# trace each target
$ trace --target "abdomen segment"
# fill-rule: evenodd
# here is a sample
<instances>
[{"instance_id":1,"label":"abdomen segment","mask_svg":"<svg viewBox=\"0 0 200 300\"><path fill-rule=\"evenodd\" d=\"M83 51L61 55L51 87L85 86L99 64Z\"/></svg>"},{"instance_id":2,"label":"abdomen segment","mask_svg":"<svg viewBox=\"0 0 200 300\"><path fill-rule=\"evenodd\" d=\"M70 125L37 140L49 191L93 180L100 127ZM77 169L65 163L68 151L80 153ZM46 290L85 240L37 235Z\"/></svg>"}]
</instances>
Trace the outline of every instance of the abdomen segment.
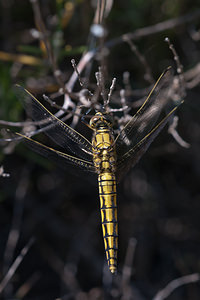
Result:
<instances>
[{"instance_id":1,"label":"abdomen segment","mask_svg":"<svg viewBox=\"0 0 200 300\"><path fill-rule=\"evenodd\" d=\"M101 219L103 234L106 256L108 263L109 268L112 273L116 273L117 263L118 237L117 209L116 188L116 179L114 174L105 172L98 175L99 189L100 203L101 215Z\"/></svg>"}]
</instances>

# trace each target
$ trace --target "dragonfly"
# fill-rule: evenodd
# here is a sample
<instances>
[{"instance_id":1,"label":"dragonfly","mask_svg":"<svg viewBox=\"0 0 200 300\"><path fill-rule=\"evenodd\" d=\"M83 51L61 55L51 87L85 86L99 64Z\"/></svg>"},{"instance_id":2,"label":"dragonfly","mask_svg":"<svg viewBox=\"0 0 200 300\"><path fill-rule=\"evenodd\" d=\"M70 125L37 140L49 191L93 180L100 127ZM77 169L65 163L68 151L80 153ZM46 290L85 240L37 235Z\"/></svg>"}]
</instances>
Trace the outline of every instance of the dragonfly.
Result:
<instances>
[{"instance_id":1,"label":"dragonfly","mask_svg":"<svg viewBox=\"0 0 200 300\"><path fill-rule=\"evenodd\" d=\"M128 171L132 167L137 163L155 138L163 128L175 112L180 103L176 103L166 116L159 121L157 121L162 110L167 108L168 101L162 99L163 95L157 91L166 74L170 70L166 69L160 76L142 105L119 132L116 137L113 132L113 120L111 114L103 108L92 116L88 125L93 134L91 141L58 118L40 103L40 101L24 88L17 86L17 94L25 109L34 121L41 122L40 127L45 129L43 132L65 151L59 151L43 144L33 139L27 134L15 133L15 136L22 140L25 144L38 153L58 163L61 167L71 165L75 168L97 175L98 181L102 231L107 262L111 273L116 273L117 269L118 237L117 196L116 185Z\"/></svg>"}]
</instances>

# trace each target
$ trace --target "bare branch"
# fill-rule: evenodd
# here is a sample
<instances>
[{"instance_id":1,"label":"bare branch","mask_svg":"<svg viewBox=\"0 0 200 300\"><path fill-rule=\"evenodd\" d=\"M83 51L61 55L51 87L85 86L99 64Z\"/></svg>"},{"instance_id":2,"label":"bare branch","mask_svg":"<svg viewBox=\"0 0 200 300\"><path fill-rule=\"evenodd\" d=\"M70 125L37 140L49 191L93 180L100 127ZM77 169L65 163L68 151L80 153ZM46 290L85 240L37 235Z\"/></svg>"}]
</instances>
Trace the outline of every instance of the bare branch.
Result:
<instances>
[{"instance_id":1,"label":"bare branch","mask_svg":"<svg viewBox=\"0 0 200 300\"><path fill-rule=\"evenodd\" d=\"M123 72L123 82L125 89L126 93L128 93L128 95L131 91L132 90L130 82L130 73L128 71L124 71L126 72Z\"/></svg>"},{"instance_id":2,"label":"bare branch","mask_svg":"<svg viewBox=\"0 0 200 300\"><path fill-rule=\"evenodd\" d=\"M198 41L200 40L200 30L196 30L195 28L191 28L189 31L190 35L193 40L197 42Z\"/></svg>"},{"instance_id":3,"label":"bare branch","mask_svg":"<svg viewBox=\"0 0 200 300\"><path fill-rule=\"evenodd\" d=\"M165 42L167 42L169 46L169 48L172 52L174 57L174 61L176 62L178 78L179 82L180 92L180 97L183 98L186 96L185 83L185 81L183 73L183 66L180 61L180 59L173 45L168 37L166 37L165 40Z\"/></svg>"},{"instance_id":4,"label":"bare branch","mask_svg":"<svg viewBox=\"0 0 200 300\"><path fill-rule=\"evenodd\" d=\"M109 94L108 92L108 97L106 105L108 105L110 101L111 96L115 86L116 82L116 78L113 78L112 83L110 87Z\"/></svg>"},{"instance_id":5,"label":"bare branch","mask_svg":"<svg viewBox=\"0 0 200 300\"><path fill-rule=\"evenodd\" d=\"M59 256L55 253L53 249L46 244L42 244L40 247L42 253L45 259L46 259L50 266L58 275L63 282L69 289L72 292L76 291L76 292L80 290L80 288L77 280L75 274L76 276L76 267L73 268L73 263L71 263L65 264Z\"/></svg>"},{"instance_id":6,"label":"bare branch","mask_svg":"<svg viewBox=\"0 0 200 300\"><path fill-rule=\"evenodd\" d=\"M21 263L27 253L34 242L34 238L31 238L27 244L21 251L19 255L15 260L9 269L7 273L3 279L0 283L0 295L4 289L11 279L15 273L17 269Z\"/></svg>"},{"instance_id":7,"label":"bare branch","mask_svg":"<svg viewBox=\"0 0 200 300\"><path fill-rule=\"evenodd\" d=\"M4 264L3 268L4 274L6 273L13 259L14 253L20 234L21 222L24 206L24 201L26 193L28 188L29 182L29 177L30 173L27 167L25 167L23 171L21 173L18 186L16 190L15 197L14 208L11 227L9 233L4 253Z\"/></svg>"},{"instance_id":8,"label":"bare branch","mask_svg":"<svg viewBox=\"0 0 200 300\"><path fill-rule=\"evenodd\" d=\"M34 121L27 121L17 122L13 122L2 120L0 120L0 125L3 125L13 127L22 127L26 125L33 125L34 123Z\"/></svg>"},{"instance_id":9,"label":"bare branch","mask_svg":"<svg viewBox=\"0 0 200 300\"><path fill-rule=\"evenodd\" d=\"M17 290L16 294L16 298L19 299L23 299L30 291L39 279L40 279L41 275L39 272L35 272L31 277L26 280L24 284Z\"/></svg>"},{"instance_id":10,"label":"bare branch","mask_svg":"<svg viewBox=\"0 0 200 300\"><path fill-rule=\"evenodd\" d=\"M46 51L50 64L51 65L53 69L54 75L58 83L63 89L66 92L64 93L68 93L68 91L66 88L62 79L62 73L59 69L57 65L56 59L50 42L48 38L48 33L42 18L41 12L38 0L30 0L33 9L35 21L36 26L41 34L38 35L38 38L44 43Z\"/></svg>"},{"instance_id":11,"label":"bare branch","mask_svg":"<svg viewBox=\"0 0 200 300\"><path fill-rule=\"evenodd\" d=\"M130 108L127 106L126 106L122 108L112 109L114 108L109 108L109 112L124 112Z\"/></svg>"},{"instance_id":12,"label":"bare branch","mask_svg":"<svg viewBox=\"0 0 200 300\"><path fill-rule=\"evenodd\" d=\"M125 115L125 111L129 108L126 104L125 91L126 90L122 89L120 91L120 100L122 109L120 110L124 112L124 116Z\"/></svg>"},{"instance_id":13,"label":"bare branch","mask_svg":"<svg viewBox=\"0 0 200 300\"><path fill-rule=\"evenodd\" d=\"M97 86L99 90L101 96L102 96L104 103L105 107L107 104L107 102L105 90L105 82L103 72L101 67L99 67L99 71L95 73L96 81L97 79Z\"/></svg>"},{"instance_id":14,"label":"bare branch","mask_svg":"<svg viewBox=\"0 0 200 300\"><path fill-rule=\"evenodd\" d=\"M133 32L124 34L121 36L117 38L113 39L109 41L104 45L107 47L112 47L123 42L125 37L129 39L134 40L147 36L161 32L167 30L180 26L184 24L189 23L200 17L200 9L190 13L189 13L180 17L161 22L154 25L141 28L138 29Z\"/></svg>"},{"instance_id":15,"label":"bare branch","mask_svg":"<svg viewBox=\"0 0 200 300\"><path fill-rule=\"evenodd\" d=\"M186 87L189 89L191 89L198 85L200 82L200 63L199 63L192 68L188 70L184 73L185 81L186 79Z\"/></svg>"},{"instance_id":16,"label":"bare branch","mask_svg":"<svg viewBox=\"0 0 200 300\"><path fill-rule=\"evenodd\" d=\"M29 137L31 137L37 134L44 132L53 126L55 126L52 124L50 124L46 126L39 129L31 130L30 132L30 126L28 129L24 130L24 133ZM10 134L6 134L6 132L3 132L4 138L0 139L0 142L4 142L19 141L23 139L20 137L14 137L14 138L9 136L9 137L6 136ZM68 119L72 117L71 116L75 115L74 114L74 113L72 111L70 116L70 113L66 116L60 119L64 122ZM83 116L79 114L78 114L79 117ZM47 122L46 118L45 120L41 120ZM40 122L36 122L34 123L38 123ZM9 132L8 128L7 131ZM2 132L3 128L1 131ZM76 112L75 114L76 115Z\"/></svg>"},{"instance_id":17,"label":"bare branch","mask_svg":"<svg viewBox=\"0 0 200 300\"><path fill-rule=\"evenodd\" d=\"M39 4L38 0L30 0L30 1L32 5L35 21L36 26L39 30L40 34L38 34L38 38L42 39L44 43L46 50L47 54L49 57L50 62L54 69L55 70L57 70L57 68L54 55L52 50L51 45L48 39L48 33L46 29L45 25L43 21Z\"/></svg>"},{"instance_id":18,"label":"bare branch","mask_svg":"<svg viewBox=\"0 0 200 300\"><path fill-rule=\"evenodd\" d=\"M157 293L153 299L154 300L163 300L167 298L175 289L183 285L192 283L196 282L200 280L200 275L199 273L195 273L193 274L184 276L176 279L172 281L162 290Z\"/></svg>"},{"instance_id":19,"label":"bare branch","mask_svg":"<svg viewBox=\"0 0 200 300\"><path fill-rule=\"evenodd\" d=\"M136 246L137 244L137 240L134 238L130 238L129 240L128 247L126 253L125 261L122 272L122 284L124 292L124 294L126 293L126 289L130 282L130 280L132 272L132 266L135 253Z\"/></svg>"},{"instance_id":20,"label":"bare branch","mask_svg":"<svg viewBox=\"0 0 200 300\"><path fill-rule=\"evenodd\" d=\"M83 88L84 84L81 79L80 74L77 68L77 66L75 62L75 59L71 59L72 66L74 69L74 70L76 73L78 77L80 85L81 86L82 86Z\"/></svg>"},{"instance_id":21,"label":"bare branch","mask_svg":"<svg viewBox=\"0 0 200 300\"><path fill-rule=\"evenodd\" d=\"M124 37L124 41L126 41L130 47L131 49L139 60L142 65L143 65L145 70L144 79L151 84L153 84L155 81L153 77L151 69L146 59L139 51L135 44L126 36Z\"/></svg>"},{"instance_id":22,"label":"bare branch","mask_svg":"<svg viewBox=\"0 0 200 300\"><path fill-rule=\"evenodd\" d=\"M65 85L65 90L69 92L65 94L65 97L64 102L62 108L64 109L68 109L68 106L70 102L72 102L70 98L70 94L78 78L77 72L74 69L74 71L68 82ZM78 69L80 75L82 71L83 71L86 66L94 56L95 54L95 52L94 51L90 51L86 53L85 53L79 62L77 66L77 71ZM61 117L63 115L63 111L61 110L60 110L55 114L57 118Z\"/></svg>"},{"instance_id":23,"label":"bare branch","mask_svg":"<svg viewBox=\"0 0 200 300\"><path fill-rule=\"evenodd\" d=\"M170 125L168 129L168 133L170 133L180 146L184 147L185 148L190 148L190 144L184 141L181 137L177 131L178 121L179 120L178 116L174 116L172 124Z\"/></svg>"}]
</instances>

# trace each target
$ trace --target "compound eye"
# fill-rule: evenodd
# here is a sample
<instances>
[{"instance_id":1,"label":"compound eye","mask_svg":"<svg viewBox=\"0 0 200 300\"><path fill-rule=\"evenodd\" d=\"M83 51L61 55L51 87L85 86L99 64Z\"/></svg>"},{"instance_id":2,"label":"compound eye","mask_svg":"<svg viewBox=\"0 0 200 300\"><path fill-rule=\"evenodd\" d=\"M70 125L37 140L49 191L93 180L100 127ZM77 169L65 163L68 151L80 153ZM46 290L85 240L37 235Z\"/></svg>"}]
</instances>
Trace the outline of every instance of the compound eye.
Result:
<instances>
[{"instance_id":1,"label":"compound eye","mask_svg":"<svg viewBox=\"0 0 200 300\"><path fill-rule=\"evenodd\" d=\"M93 119L90 120L90 126L94 127L98 121L99 119L99 117L95 116L91 118Z\"/></svg>"}]
</instances>

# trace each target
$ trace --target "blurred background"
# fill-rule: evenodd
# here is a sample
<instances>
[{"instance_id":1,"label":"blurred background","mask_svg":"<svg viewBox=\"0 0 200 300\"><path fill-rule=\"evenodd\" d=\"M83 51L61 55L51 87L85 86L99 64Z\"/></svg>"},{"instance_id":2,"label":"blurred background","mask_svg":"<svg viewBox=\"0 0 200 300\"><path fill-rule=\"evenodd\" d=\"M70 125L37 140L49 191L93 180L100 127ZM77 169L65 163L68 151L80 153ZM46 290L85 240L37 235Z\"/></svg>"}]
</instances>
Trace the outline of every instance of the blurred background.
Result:
<instances>
[{"instance_id":1,"label":"blurred background","mask_svg":"<svg viewBox=\"0 0 200 300\"><path fill-rule=\"evenodd\" d=\"M0 283L1 299L133 299L137 300L154 299L158 300L167 299L162 295L155 297L157 293L175 279L189 275L189 284L183 285L169 293L168 300L195 300L200 298L200 286L198 274L200 270L200 190L199 186L200 168L200 99L199 95L200 69L200 6L198 0L115 1L107 1L103 22L104 27L98 27L103 33L94 33L97 16L97 1L76 0L72 1L56 0L37 1L13 0L0 0L0 127L21 131L27 116L11 87L16 83L23 85L41 100L42 94L53 95L68 82L73 72L72 57L78 63L86 52L95 50L103 42L104 55L94 56L93 63L86 63L84 76L89 82L89 88L93 88L96 84L95 76L100 60L104 59L110 83L113 77L117 77L116 92L124 85L130 90L129 101L139 100L148 94L148 89L166 67L172 65L177 72L176 56L164 40L167 36L176 50L180 63L183 67L181 91L185 101L177 113L179 120L176 130L180 136L178 140L168 133L167 125L136 167L129 172L118 186L119 248L118 273L113 279L107 268L101 231L97 180L82 173L78 174L69 169L63 171L53 163L35 153L21 144L1 142L0 155L1 174L0 181ZM88 137L89 131L85 134L83 125L76 121L75 128ZM44 135L40 135L40 140L45 144L54 146ZM23 259L16 269L12 265L16 258ZM9 270L14 273L6 283L5 276ZM126 33L132 33L129 42L124 41ZM74 94L80 90L80 85L76 83ZM24 247L27 252L24 258L21 252ZM75 122L72 115L69 124Z\"/></svg>"}]
</instances>

